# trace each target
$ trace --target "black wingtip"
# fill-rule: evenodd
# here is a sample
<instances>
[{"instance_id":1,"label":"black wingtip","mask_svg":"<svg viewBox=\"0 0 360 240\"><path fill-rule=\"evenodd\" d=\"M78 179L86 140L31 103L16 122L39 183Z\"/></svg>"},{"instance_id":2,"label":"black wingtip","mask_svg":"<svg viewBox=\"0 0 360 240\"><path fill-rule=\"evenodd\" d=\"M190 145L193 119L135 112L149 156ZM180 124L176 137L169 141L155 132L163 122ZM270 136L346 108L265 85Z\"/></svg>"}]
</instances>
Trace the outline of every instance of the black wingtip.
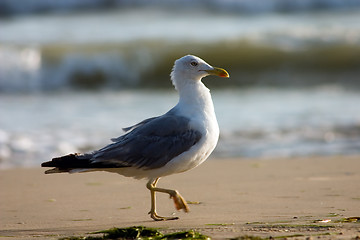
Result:
<instances>
[{"instance_id":1,"label":"black wingtip","mask_svg":"<svg viewBox=\"0 0 360 240\"><path fill-rule=\"evenodd\" d=\"M81 155L77 153L74 154L70 154L63 156L54 158L50 161L44 162L41 164L41 167L66 167L67 164L72 165L74 162L76 165L77 156Z\"/></svg>"},{"instance_id":2,"label":"black wingtip","mask_svg":"<svg viewBox=\"0 0 360 240\"><path fill-rule=\"evenodd\" d=\"M47 161L49 162L43 162L41 165L41 167L51 167L52 161Z\"/></svg>"}]
</instances>

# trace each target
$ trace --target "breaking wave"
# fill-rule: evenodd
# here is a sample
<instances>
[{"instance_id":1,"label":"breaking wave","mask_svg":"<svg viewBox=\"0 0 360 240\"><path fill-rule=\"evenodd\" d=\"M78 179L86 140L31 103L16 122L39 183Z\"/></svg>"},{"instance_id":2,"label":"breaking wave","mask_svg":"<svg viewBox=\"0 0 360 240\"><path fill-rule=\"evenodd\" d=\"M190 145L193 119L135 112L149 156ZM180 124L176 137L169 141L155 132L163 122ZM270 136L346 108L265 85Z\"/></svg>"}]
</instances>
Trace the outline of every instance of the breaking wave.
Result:
<instances>
[{"instance_id":1,"label":"breaking wave","mask_svg":"<svg viewBox=\"0 0 360 240\"><path fill-rule=\"evenodd\" d=\"M3 18L0 24L1 31L0 40L0 92L22 92L53 91L67 89L112 89L170 87L169 74L174 60L188 53L198 55L214 65L226 68L230 73L232 81L220 86L256 86L260 85L283 86L304 86L325 83L336 83L351 87L359 87L358 75L360 70L360 9L291 13L265 13L256 15L232 14L226 11L215 13L207 10L198 12L192 11L161 10L152 8L138 7L129 9L117 9L109 11L28 15L11 18ZM257 6L256 1L212 1L212 4L228 6L235 4ZM283 4L301 4L314 1L274 1L272 5ZM210 87L217 87L216 81L208 81ZM340 1L318 1L333 4Z\"/></svg>"},{"instance_id":2,"label":"breaking wave","mask_svg":"<svg viewBox=\"0 0 360 240\"><path fill-rule=\"evenodd\" d=\"M352 9L360 6L359 1L355 0L269 0L265 1L249 0L199 0L195 1L191 0L157 0L153 1L139 0L113 0L109 1L99 0L84 0L80 1L72 0L55 1L41 0L30 0L26 1L18 0L4 0L0 2L0 15L8 15L25 14L51 12L64 12L84 10L121 8L146 7L172 9L190 9L216 11L243 13L284 12L293 12L314 10L335 9Z\"/></svg>"},{"instance_id":3,"label":"breaking wave","mask_svg":"<svg viewBox=\"0 0 360 240\"><path fill-rule=\"evenodd\" d=\"M69 89L108 89L170 87L169 76L173 61L184 54L191 53L198 55L205 59L210 63L224 67L230 72L232 81L223 82L219 85L213 81L208 81L209 86L213 87L222 86L252 86L260 85L283 86L304 86L325 83L335 83L350 87L360 87L358 76L360 72L360 45L334 45L308 48L289 51L275 47L255 45L241 41L239 42L214 43L206 45L188 44L175 46L157 43L146 43L130 45L106 46L56 46L34 47L0 47L0 92L27 92Z\"/></svg>"}]
</instances>

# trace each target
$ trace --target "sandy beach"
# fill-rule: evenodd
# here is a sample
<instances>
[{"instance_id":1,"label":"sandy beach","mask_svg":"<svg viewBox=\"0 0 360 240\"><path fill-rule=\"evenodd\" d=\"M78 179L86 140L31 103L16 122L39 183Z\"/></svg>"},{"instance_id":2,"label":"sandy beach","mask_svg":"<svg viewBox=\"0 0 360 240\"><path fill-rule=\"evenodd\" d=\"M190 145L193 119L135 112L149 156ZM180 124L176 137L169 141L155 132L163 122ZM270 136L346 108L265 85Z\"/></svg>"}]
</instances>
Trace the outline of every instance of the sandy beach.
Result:
<instances>
[{"instance_id":1,"label":"sandy beach","mask_svg":"<svg viewBox=\"0 0 360 240\"><path fill-rule=\"evenodd\" d=\"M282 236L293 239L348 239L360 237L359 217L357 222L346 222L347 218L360 216L360 156L333 156L286 159L275 159L249 160L245 159L209 160L199 167L189 172L167 177L160 180L159 186L176 189L189 201L191 210L189 213L177 212L167 195L158 194L158 210L161 215L170 215L174 213L181 218L175 221L159 222L152 221L148 215L150 204L150 195L145 186L146 180L137 180L103 172L80 174L61 174L45 175L42 168L0 170L0 239L55 239L72 236L83 236L87 233L117 227L140 226L155 227L167 232L194 229L214 239L225 239L247 235L265 237L277 237Z\"/></svg>"}]
</instances>

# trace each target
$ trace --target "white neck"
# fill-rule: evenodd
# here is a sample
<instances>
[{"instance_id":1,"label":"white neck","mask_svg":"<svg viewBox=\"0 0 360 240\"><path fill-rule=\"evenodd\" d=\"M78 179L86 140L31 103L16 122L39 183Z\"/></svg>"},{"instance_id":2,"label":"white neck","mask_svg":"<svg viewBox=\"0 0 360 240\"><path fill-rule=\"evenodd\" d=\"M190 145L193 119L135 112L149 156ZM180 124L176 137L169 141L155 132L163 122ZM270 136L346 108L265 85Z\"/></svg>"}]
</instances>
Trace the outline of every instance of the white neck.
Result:
<instances>
[{"instance_id":1,"label":"white neck","mask_svg":"<svg viewBox=\"0 0 360 240\"><path fill-rule=\"evenodd\" d=\"M196 81L190 80L179 86L178 84L177 88L179 95L179 101L178 106L185 106L187 107L182 109L188 109L188 112L183 114L190 115L197 115L200 113L204 112L211 115L211 116L215 116L214 108L209 89L200 81Z\"/></svg>"}]
</instances>

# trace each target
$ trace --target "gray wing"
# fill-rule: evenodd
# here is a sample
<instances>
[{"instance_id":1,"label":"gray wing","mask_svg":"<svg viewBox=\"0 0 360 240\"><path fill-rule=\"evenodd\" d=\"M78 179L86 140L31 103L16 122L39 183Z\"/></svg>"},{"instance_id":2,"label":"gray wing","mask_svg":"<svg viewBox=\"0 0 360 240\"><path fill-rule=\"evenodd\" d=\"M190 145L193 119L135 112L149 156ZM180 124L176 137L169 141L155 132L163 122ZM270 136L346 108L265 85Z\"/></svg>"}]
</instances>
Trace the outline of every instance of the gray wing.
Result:
<instances>
[{"instance_id":1,"label":"gray wing","mask_svg":"<svg viewBox=\"0 0 360 240\"><path fill-rule=\"evenodd\" d=\"M94 163L100 163L104 166L111 167L132 167L150 169L158 168L163 166L175 157L188 150L201 139L201 133L193 129L189 126L189 119L171 114L164 114L166 115L145 120L138 124L126 129L131 131L113 140L113 143L93 153L91 160Z\"/></svg>"},{"instance_id":2,"label":"gray wing","mask_svg":"<svg viewBox=\"0 0 360 240\"><path fill-rule=\"evenodd\" d=\"M158 117L154 117L152 118L146 119L139 123L129 127L125 128L123 128L123 131L127 132L134 129L147 123L157 118L160 118ZM111 140L116 141L118 138L114 139Z\"/></svg>"}]
</instances>

